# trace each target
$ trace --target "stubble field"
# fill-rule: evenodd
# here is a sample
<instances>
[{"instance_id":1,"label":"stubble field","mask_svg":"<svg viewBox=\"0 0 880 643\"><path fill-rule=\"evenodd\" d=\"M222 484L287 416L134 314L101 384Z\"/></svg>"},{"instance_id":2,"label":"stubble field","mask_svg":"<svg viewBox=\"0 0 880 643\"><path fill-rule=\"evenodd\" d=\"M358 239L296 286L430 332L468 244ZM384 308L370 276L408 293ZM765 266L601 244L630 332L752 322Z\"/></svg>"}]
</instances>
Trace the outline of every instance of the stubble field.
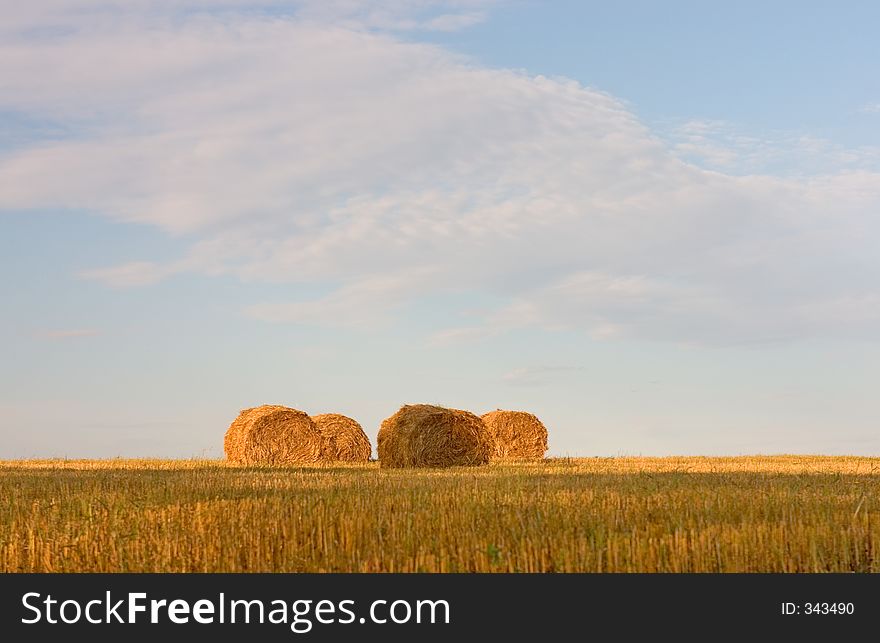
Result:
<instances>
[{"instance_id":1,"label":"stubble field","mask_svg":"<svg viewBox=\"0 0 880 643\"><path fill-rule=\"evenodd\" d=\"M212 460L0 461L0 572L583 572L880 572L880 458L800 456L726 458L585 458L438 470L386 470L376 464L278 469L238 467Z\"/></svg>"}]
</instances>

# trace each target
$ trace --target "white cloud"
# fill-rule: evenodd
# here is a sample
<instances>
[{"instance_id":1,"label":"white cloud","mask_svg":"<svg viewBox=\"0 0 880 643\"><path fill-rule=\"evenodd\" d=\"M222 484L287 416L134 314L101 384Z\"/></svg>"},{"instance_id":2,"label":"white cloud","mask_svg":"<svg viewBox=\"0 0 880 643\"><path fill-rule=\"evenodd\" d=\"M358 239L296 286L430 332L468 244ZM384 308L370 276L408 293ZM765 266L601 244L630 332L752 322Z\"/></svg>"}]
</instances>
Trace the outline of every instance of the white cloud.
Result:
<instances>
[{"instance_id":1,"label":"white cloud","mask_svg":"<svg viewBox=\"0 0 880 643\"><path fill-rule=\"evenodd\" d=\"M847 148L825 139L801 133L776 131L757 135L746 132L731 123L720 121L693 120L670 127L664 134L675 154L686 161L695 162L705 167L738 175L758 174L813 175L819 173L833 173L842 170L880 170L880 148L869 146Z\"/></svg>"},{"instance_id":2,"label":"white cloud","mask_svg":"<svg viewBox=\"0 0 880 643\"><path fill-rule=\"evenodd\" d=\"M292 322L308 324L340 326L362 326L385 321L393 316L394 309L409 296L413 296L422 286L417 274L402 276L381 275L374 277L360 278L320 298L303 301L253 305L246 310L248 316L270 322Z\"/></svg>"},{"instance_id":3,"label":"white cloud","mask_svg":"<svg viewBox=\"0 0 880 643\"><path fill-rule=\"evenodd\" d=\"M95 336L100 333L94 329L61 329L59 330L54 330L42 331L37 334L40 338L56 340L72 339Z\"/></svg>"},{"instance_id":4,"label":"white cloud","mask_svg":"<svg viewBox=\"0 0 880 643\"><path fill-rule=\"evenodd\" d=\"M487 17L484 12L471 12L469 13L447 14L439 15L430 19L425 22L424 29L432 31L457 31L483 22Z\"/></svg>"},{"instance_id":5,"label":"white cloud","mask_svg":"<svg viewBox=\"0 0 880 643\"><path fill-rule=\"evenodd\" d=\"M221 16L225 18L247 16L288 18L294 16L301 20L324 25L333 25L350 29L388 31L454 31L474 25L486 19L488 10L506 0L335 0L182 0L178 2L156 2L152 0L46 0L25 3L5 0L1 3L4 19L0 26L0 33L18 34L23 32L32 37L56 36L69 33L71 29L86 26L114 27L121 23L138 24L146 20L177 21L195 16Z\"/></svg>"},{"instance_id":6,"label":"white cloud","mask_svg":"<svg viewBox=\"0 0 880 643\"><path fill-rule=\"evenodd\" d=\"M829 167L798 178L720 170L742 156L773 157L773 144L740 135L734 147L716 145L715 125L690 124L674 149L615 98L566 80L485 68L434 46L402 41L382 29L430 28L430 21L451 15L463 23L489 5L477 2L373 3L365 15L362 3L296 3L294 13L241 11L167 16L140 10L97 11L93 2L89 21L50 14L67 28L34 36L33 24L0 41L0 109L63 125L69 135L24 143L0 155L0 209L63 207L90 210L112 219L139 222L191 240L188 252L169 262L139 256L120 266L92 267L82 274L120 288L147 284L184 272L323 287L322 298L248 303L246 314L273 322L373 324L405 314L408 302L445 293L471 293L499 303L460 329L442 329L432 339L440 343L522 327L581 329L600 339L634 336L673 341L736 342L823 335L876 337L880 315L874 297L880 266L875 250L880 174L871 171L868 152L835 149ZM803 138L799 146L825 156L822 145Z\"/></svg>"},{"instance_id":7,"label":"white cloud","mask_svg":"<svg viewBox=\"0 0 880 643\"><path fill-rule=\"evenodd\" d=\"M518 367L504 374L502 378L506 383L517 386L535 386L549 384L555 379L582 370L580 367L572 366L529 366L525 367Z\"/></svg>"},{"instance_id":8,"label":"white cloud","mask_svg":"<svg viewBox=\"0 0 880 643\"><path fill-rule=\"evenodd\" d=\"M475 341L483 339L494 334L493 330L485 325L477 326L450 328L438 331L432 334L429 338L428 344L434 346L444 346L469 341Z\"/></svg>"},{"instance_id":9,"label":"white cloud","mask_svg":"<svg viewBox=\"0 0 880 643\"><path fill-rule=\"evenodd\" d=\"M880 101L875 103L869 103L861 107L858 111L862 113L871 114L875 114L880 113Z\"/></svg>"},{"instance_id":10,"label":"white cloud","mask_svg":"<svg viewBox=\"0 0 880 643\"><path fill-rule=\"evenodd\" d=\"M171 267L164 267L152 262L138 261L100 269L86 270L79 273L80 278L91 279L102 282L110 287L122 288L151 285L157 283L176 271Z\"/></svg>"},{"instance_id":11,"label":"white cloud","mask_svg":"<svg viewBox=\"0 0 880 643\"><path fill-rule=\"evenodd\" d=\"M298 15L307 20L315 20L321 23L360 29L375 29L389 31L457 31L478 24L487 18L487 9L499 4L499 0L384 0L377 2L364 2L356 0L301 0L293 4L297 5Z\"/></svg>"}]
</instances>

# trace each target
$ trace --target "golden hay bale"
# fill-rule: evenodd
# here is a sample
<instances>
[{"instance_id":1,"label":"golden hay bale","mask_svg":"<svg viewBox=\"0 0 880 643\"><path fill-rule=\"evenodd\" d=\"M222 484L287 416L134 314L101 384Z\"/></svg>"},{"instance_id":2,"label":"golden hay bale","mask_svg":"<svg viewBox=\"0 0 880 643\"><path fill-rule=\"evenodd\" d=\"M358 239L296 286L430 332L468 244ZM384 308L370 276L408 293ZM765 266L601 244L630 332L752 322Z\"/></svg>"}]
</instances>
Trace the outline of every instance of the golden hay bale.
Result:
<instances>
[{"instance_id":1,"label":"golden hay bale","mask_svg":"<svg viewBox=\"0 0 880 643\"><path fill-rule=\"evenodd\" d=\"M489 462L490 443L482 420L470 412L436 406L419 404L404 406L393 415L382 422L378 436L378 454L381 467L443 467L463 465L481 465Z\"/></svg>"},{"instance_id":2,"label":"golden hay bale","mask_svg":"<svg viewBox=\"0 0 880 643\"><path fill-rule=\"evenodd\" d=\"M224 450L228 459L236 464L281 466L294 464L318 462L321 458L322 450L322 440L315 423L306 413L295 409L276 405L264 405L256 408L244 409L230 426L225 435Z\"/></svg>"},{"instance_id":3,"label":"golden hay bale","mask_svg":"<svg viewBox=\"0 0 880 643\"><path fill-rule=\"evenodd\" d=\"M491 442L491 451L490 456L492 460L517 459L542 459L548 448L548 432L542 422L534 415L526 412L502 410L501 409L484 414L482 418Z\"/></svg>"},{"instance_id":4,"label":"golden hay bale","mask_svg":"<svg viewBox=\"0 0 880 643\"><path fill-rule=\"evenodd\" d=\"M317 415L312 417L322 438L322 458L326 460L354 462L368 462L372 452L372 448L367 436L358 422L344 415L330 413Z\"/></svg>"}]
</instances>

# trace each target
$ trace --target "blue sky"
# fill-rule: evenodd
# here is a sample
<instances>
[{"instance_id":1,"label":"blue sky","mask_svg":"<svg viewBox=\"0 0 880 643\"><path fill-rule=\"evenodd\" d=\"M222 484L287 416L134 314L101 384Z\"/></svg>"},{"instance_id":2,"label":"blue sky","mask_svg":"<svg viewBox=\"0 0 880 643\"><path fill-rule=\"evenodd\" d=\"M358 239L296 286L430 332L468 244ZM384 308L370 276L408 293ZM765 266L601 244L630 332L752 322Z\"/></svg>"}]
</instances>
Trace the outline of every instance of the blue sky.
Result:
<instances>
[{"instance_id":1,"label":"blue sky","mask_svg":"<svg viewBox=\"0 0 880 643\"><path fill-rule=\"evenodd\" d=\"M267 402L352 415L373 439L380 421L404 403L431 402L483 412L499 407L529 409L545 419L554 455L798 453L879 453L880 402L872 388L880 370L880 264L875 251L880 207L880 50L871 31L880 16L876 3L744 3L722 7L693 2L606 3L446 0L358 2L185 0L169 8L141 1L0 2L0 250L3 360L0 364L1 457L220 456L223 431L241 408Z\"/></svg>"},{"instance_id":2,"label":"blue sky","mask_svg":"<svg viewBox=\"0 0 880 643\"><path fill-rule=\"evenodd\" d=\"M857 147L880 142L875 116L859 110L876 103L880 82L876 73L877 51L875 26L880 19L880 7L871 1L838 3L793 1L728 3L627 1L615 3L590 3L571 0L548 2L514 2L479 25L446 36L441 40L494 66L523 68L532 72L569 77L628 101L640 117L651 123L697 119L728 121L753 134L782 130L832 138L837 143Z\"/></svg>"}]
</instances>

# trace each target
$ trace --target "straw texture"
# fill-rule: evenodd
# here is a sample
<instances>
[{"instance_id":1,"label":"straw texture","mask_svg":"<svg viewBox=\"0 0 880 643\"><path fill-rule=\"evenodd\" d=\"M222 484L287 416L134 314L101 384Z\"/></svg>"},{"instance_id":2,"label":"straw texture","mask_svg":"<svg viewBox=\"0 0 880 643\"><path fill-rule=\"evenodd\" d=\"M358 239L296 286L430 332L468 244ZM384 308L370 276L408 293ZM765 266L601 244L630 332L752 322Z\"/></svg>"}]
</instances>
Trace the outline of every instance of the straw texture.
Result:
<instances>
[{"instance_id":1,"label":"straw texture","mask_svg":"<svg viewBox=\"0 0 880 643\"><path fill-rule=\"evenodd\" d=\"M315 423L322 440L322 459L333 461L358 462L368 462L372 452L372 448L367 436L358 422L351 418L340 414L329 413L312 416L312 419Z\"/></svg>"},{"instance_id":2,"label":"straw texture","mask_svg":"<svg viewBox=\"0 0 880 643\"><path fill-rule=\"evenodd\" d=\"M265 405L259 407L244 409L228 428L224 440L224 449L227 459L236 464L281 466L316 462L321 459L323 449L321 436L313 420L304 412L283 406L273 405Z\"/></svg>"},{"instance_id":3,"label":"straw texture","mask_svg":"<svg viewBox=\"0 0 880 643\"><path fill-rule=\"evenodd\" d=\"M548 433L546 428L536 416L528 412L503 410L499 409L485 414L482 417L491 445L490 459L495 460L542 460L548 448Z\"/></svg>"},{"instance_id":4,"label":"straw texture","mask_svg":"<svg viewBox=\"0 0 880 643\"><path fill-rule=\"evenodd\" d=\"M490 443L482 420L470 412L430 405L405 405L393 415L382 422L378 436L377 443L380 466L384 468L403 467L442 467L485 464L489 461Z\"/></svg>"}]
</instances>

